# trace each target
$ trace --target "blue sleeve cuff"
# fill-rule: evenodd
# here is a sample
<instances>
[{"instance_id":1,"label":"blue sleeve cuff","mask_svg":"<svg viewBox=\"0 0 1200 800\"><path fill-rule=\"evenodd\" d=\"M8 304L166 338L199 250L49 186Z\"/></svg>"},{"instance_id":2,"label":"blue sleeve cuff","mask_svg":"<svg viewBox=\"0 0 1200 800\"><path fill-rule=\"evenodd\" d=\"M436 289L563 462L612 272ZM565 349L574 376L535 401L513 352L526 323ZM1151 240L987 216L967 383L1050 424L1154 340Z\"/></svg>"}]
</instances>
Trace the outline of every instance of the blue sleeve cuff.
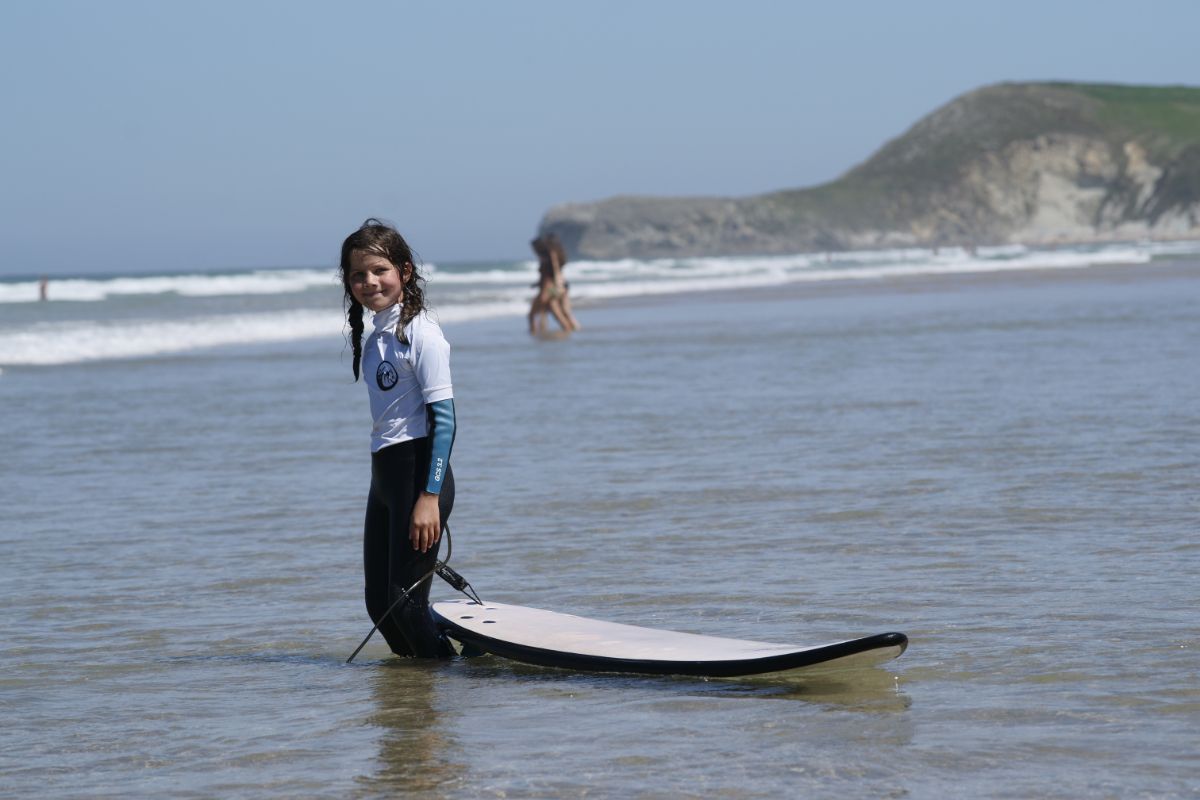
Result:
<instances>
[{"instance_id":1,"label":"blue sleeve cuff","mask_svg":"<svg viewBox=\"0 0 1200 800\"><path fill-rule=\"evenodd\" d=\"M455 436L456 421L453 399L446 399L427 404L431 452L429 472L425 491L436 494L440 493L449 465L449 459Z\"/></svg>"}]
</instances>

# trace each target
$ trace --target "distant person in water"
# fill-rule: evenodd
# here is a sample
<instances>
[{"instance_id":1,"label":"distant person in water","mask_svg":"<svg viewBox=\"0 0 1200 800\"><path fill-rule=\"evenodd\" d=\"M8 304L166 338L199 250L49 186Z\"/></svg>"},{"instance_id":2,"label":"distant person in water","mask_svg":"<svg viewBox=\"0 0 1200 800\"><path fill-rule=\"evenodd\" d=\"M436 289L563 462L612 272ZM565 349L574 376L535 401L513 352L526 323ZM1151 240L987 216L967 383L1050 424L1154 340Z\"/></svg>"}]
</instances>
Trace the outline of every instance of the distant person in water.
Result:
<instances>
[{"instance_id":1,"label":"distant person in water","mask_svg":"<svg viewBox=\"0 0 1200 800\"><path fill-rule=\"evenodd\" d=\"M439 633L429 610L430 577L420 580L435 567L441 535L454 503L454 478L449 462L456 426L449 358L450 348L439 326L425 311L423 280L410 247L394 228L370 218L342 244L340 266L356 382L363 373L374 421L371 436L371 479L364 524L365 599L368 612L394 653L405 656L447 657L451 647ZM387 613L409 587L419 584L397 610ZM372 312L369 335L364 338L364 311Z\"/></svg>"},{"instance_id":2,"label":"distant person in water","mask_svg":"<svg viewBox=\"0 0 1200 800\"><path fill-rule=\"evenodd\" d=\"M45 301L48 299L48 278L43 276L39 281L39 301Z\"/></svg>"},{"instance_id":3,"label":"distant person in water","mask_svg":"<svg viewBox=\"0 0 1200 800\"><path fill-rule=\"evenodd\" d=\"M570 313L567 295L567 286L562 274L562 266L565 261L565 252L556 237L538 237L531 241L531 246L538 258L539 270L539 279L535 286L538 291L532 302L528 317L530 334L546 333L547 324L546 319L547 313L553 315L565 334L579 328L578 324Z\"/></svg>"},{"instance_id":4,"label":"distant person in water","mask_svg":"<svg viewBox=\"0 0 1200 800\"><path fill-rule=\"evenodd\" d=\"M559 275L562 289L560 299L561 308L573 331L581 330L581 326L573 314L569 293L569 284L563 277L563 270L568 260L565 248L556 233L548 233L545 238L555 272Z\"/></svg>"}]
</instances>

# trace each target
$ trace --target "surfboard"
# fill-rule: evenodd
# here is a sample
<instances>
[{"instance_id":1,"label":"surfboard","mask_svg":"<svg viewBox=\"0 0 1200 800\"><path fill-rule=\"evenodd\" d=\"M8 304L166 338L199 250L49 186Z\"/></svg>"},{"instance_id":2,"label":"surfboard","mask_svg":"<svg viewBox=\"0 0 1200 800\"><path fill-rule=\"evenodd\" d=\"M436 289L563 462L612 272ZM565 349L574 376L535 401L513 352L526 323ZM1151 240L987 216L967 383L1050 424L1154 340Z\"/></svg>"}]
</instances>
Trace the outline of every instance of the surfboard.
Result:
<instances>
[{"instance_id":1,"label":"surfboard","mask_svg":"<svg viewBox=\"0 0 1200 800\"><path fill-rule=\"evenodd\" d=\"M874 666L900 656L908 645L905 633L892 632L810 647L702 635L622 624L529 607L458 599L433 603L432 612L439 626L456 644L532 665L590 671L709 677L774 676L808 671L819 672Z\"/></svg>"}]
</instances>

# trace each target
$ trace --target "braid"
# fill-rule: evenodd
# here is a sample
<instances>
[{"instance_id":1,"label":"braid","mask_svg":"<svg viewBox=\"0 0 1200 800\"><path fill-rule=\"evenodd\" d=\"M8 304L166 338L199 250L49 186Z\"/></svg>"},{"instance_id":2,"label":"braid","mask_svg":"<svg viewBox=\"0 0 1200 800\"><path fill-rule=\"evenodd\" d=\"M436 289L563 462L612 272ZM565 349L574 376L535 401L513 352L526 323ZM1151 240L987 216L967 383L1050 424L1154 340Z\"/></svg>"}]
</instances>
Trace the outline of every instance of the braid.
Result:
<instances>
[{"instance_id":1,"label":"braid","mask_svg":"<svg viewBox=\"0 0 1200 800\"><path fill-rule=\"evenodd\" d=\"M353 355L352 370L356 383L360 376L360 366L362 354L362 336L364 328L363 317L363 307L356 301L351 300L348 304L347 316L350 327L350 338Z\"/></svg>"},{"instance_id":2,"label":"braid","mask_svg":"<svg viewBox=\"0 0 1200 800\"><path fill-rule=\"evenodd\" d=\"M397 324L396 336L407 345L408 343L404 330L411 321L425 309L423 286L424 281L419 275L415 266L411 268L410 277L404 287L404 293L400 319Z\"/></svg>"}]
</instances>

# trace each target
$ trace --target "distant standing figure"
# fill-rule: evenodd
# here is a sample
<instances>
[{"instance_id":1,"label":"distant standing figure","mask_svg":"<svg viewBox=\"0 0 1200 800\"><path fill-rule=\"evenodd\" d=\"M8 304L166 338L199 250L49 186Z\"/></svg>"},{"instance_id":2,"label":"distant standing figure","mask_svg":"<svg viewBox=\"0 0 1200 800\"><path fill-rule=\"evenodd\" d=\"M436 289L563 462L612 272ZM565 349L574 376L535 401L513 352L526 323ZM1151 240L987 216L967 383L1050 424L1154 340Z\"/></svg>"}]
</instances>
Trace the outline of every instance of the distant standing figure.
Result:
<instances>
[{"instance_id":1,"label":"distant standing figure","mask_svg":"<svg viewBox=\"0 0 1200 800\"><path fill-rule=\"evenodd\" d=\"M557 255L553 253L550 243L542 236L531 241L531 246L538 257L539 267L539 279L536 285L538 292L532 302L528 317L530 334L545 333L546 325L545 317L547 312L553 315L563 331L568 333L574 329L571 319L564 310L562 300L566 292Z\"/></svg>"},{"instance_id":2,"label":"distant standing figure","mask_svg":"<svg viewBox=\"0 0 1200 800\"><path fill-rule=\"evenodd\" d=\"M39 279L39 301L45 301L48 299L48 278L44 276Z\"/></svg>"},{"instance_id":3,"label":"distant standing figure","mask_svg":"<svg viewBox=\"0 0 1200 800\"><path fill-rule=\"evenodd\" d=\"M562 271L568 260L565 248L556 234L550 233L545 236L553 267L560 280L562 289L560 299L563 312L574 332L582 328L573 314L569 293L569 284L562 276Z\"/></svg>"}]
</instances>

